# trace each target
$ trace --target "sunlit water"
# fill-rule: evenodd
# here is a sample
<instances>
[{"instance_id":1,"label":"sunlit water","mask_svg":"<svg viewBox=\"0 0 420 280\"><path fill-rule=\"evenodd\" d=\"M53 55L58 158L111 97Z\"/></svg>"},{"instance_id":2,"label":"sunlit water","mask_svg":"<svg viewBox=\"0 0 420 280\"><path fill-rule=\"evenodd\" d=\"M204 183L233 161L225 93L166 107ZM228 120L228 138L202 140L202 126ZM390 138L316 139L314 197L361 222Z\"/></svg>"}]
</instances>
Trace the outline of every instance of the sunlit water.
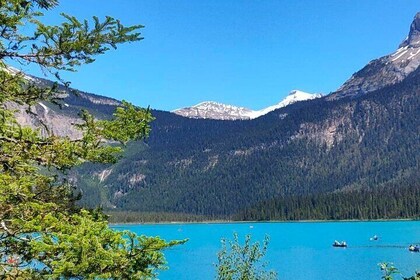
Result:
<instances>
[{"instance_id":1,"label":"sunlit water","mask_svg":"<svg viewBox=\"0 0 420 280\"><path fill-rule=\"evenodd\" d=\"M251 233L254 241L263 240L266 233L270 238L269 248L265 260L269 262L269 267L278 272L279 279L308 280L315 280L333 279L346 280L381 279L381 273L377 263L384 262L390 262L400 269L404 276L412 276L416 269L420 271L420 253L413 253L408 251L408 245L413 244L420 244L420 222L399 221L397 222L343 222L311 223L307 222L297 223L237 223L215 224L177 224L155 225L115 225L116 230L127 229L140 234L159 236L168 240L189 238L189 241L185 244L166 251L165 255L168 261L169 270L160 273L159 279L180 280L215 279L215 269L214 265L217 261L217 253L220 249L220 239L224 237L231 239L234 232L238 233L241 238ZM346 240L349 248L333 248L331 245L335 240ZM373 241L369 239L374 235L379 235L379 241Z\"/></svg>"}]
</instances>

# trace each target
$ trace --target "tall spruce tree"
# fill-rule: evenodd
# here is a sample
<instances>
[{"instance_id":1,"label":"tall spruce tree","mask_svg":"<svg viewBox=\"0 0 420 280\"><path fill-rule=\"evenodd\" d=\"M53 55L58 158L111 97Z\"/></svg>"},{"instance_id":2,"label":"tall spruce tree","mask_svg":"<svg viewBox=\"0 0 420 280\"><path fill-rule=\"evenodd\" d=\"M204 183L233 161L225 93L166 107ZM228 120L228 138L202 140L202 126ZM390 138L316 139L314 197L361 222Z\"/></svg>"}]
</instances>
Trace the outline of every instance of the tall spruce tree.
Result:
<instances>
[{"instance_id":1,"label":"tall spruce tree","mask_svg":"<svg viewBox=\"0 0 420 280\"><path fill-rule=\"evenodd\" d=\"M132 139L142 139L148 135L152 118L149 111L124 102L116 111L111 121L96 120L89 112L81 112L82 123L77 125L84 137L74 140L22 126L16 121L14 109L18 105L32 112L31 107L41 100L60 103L60 94L56 85L63 82L59 75L61 71L76 71L79 66L94 62L96 56L104 53L122 43L141 40L139 30L142 26L124 26L116 19L107 16L103 21L94 16L92 21L80 21L74 17L62 13L63 23L57 26L49 26L42 22L43 12L58 5L58 0L0 0L0 279L146 279L153 278L159 269L164 267L165 261L162 250L181 242L166 242L158 238L142 236L127 232L117 232L110 229L104 215L99 211L90 211L76 207L71 184L66 180L65 171L84 162L115 163L123 144ZM57 77L57 84L50 87L34 83L22 73L13 71L7 66L11 63L27 65L32 64L38 65L45 71ZM106 145L108 139L122 145ZM27 30L32 30L33 34L27 34Z\"/></svg>"}]
</instances>

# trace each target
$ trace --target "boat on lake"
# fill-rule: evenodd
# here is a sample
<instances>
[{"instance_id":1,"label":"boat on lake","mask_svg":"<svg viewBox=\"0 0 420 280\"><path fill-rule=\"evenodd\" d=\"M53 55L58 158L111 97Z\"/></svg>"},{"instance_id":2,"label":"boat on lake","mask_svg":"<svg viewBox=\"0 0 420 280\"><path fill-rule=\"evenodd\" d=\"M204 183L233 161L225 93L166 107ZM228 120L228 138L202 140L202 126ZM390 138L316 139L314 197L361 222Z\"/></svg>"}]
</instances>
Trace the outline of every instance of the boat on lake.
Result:
<instances>
[{"instance_id":1,"label":"boat on lake","mask_svg":"<svg viewBox=\"0 0 420 280\"><path fill-rule=\"evenodd\" d=\"M420 252L420 248L419 245L410 245L409 247L409 251L414 252Z\"/></svg>"},{"instance_id":2,"label":"boat on lake","mask_svg":"<svg viewBox=\"0 0 420 280\"><path fill-rule=\"evenodd\" d=\"M340 242L336 240L335 240L333 244L331 245L334 247L338 247L345 248L347 247L347 243L344 241Z\"/></svg>"}]
</instances>

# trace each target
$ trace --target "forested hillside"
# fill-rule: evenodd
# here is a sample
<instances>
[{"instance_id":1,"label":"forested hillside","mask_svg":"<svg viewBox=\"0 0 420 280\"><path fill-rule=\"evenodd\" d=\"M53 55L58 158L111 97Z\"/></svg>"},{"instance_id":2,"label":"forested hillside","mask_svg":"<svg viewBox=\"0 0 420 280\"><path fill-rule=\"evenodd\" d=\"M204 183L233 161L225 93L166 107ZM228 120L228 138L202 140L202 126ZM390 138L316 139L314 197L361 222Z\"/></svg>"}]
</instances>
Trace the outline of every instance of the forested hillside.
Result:
<instances>
[{"instance_id":1,"label":"forested hillside","mask_svg":"<svg viewBox=\"0 0 420 280\"><path fill-rule=\"evenodd\" d=\"M145 143L129 143L124 160L113 166L85 166L78 180L82 183L84 198L82 202L90 206L101 205L107 209L152 212L186 213L214 218L219 217L229 217L261 202L291 196L302 196L355 191L379 188L392 182L393 187L418 186L418 178L412 174L419 174L420 146L419 104L420 90L420 70L418 69L401 82L354 99L346 98L328 101L324 98L297 103L278 110L252 121L221 121L188 119L166 112L154 111L155 119L150 137Z\"/></svg>"}]
</instances>

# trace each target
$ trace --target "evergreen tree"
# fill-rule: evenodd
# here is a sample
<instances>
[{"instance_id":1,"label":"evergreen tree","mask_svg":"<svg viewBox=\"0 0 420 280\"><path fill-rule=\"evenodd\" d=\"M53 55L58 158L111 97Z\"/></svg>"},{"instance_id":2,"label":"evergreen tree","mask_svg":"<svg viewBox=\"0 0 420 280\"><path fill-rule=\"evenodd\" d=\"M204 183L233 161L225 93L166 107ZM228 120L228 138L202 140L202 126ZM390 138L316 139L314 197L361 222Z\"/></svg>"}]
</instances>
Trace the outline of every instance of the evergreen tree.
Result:
<instances>
[{"instance_id":1,"label":"evergreen tree","mask_svg":"<svg viewBox=\"0 0 420 280\"><path fill-rule=\"evenodd\" d=\"M268 271L266 268L266 264L262 260L267 251L269 238L266 236L262 245L258 242L254 243L251 242L251 235L246 235L244 244L242 246L239 241L238 234L235 233L233 240L222 239L222 248L218 254L218 264L216 265L217 273L216 280L273 280L277 279L277 273L274 271Z\"/></svg>"},{"instance_id":2,"label":"evergreen tree","mask_svg":"<svg viewBox=\"0 0 420 280\"><path fill-rule=\"evenodd\" d=\"M106 121L97 120L86 111L81 113L82 122L76 126L83 132L83 137L76 140L60 137L22 126L16 121L13 109L16 104L32 112L31 107L41 100L46 100L60 104L59 82L69 85L60 79L59 71L76 71L78 66L93 62L96 56L102 54L121 43L141 40L138 26L125 27L116 19L107 16L102 22L94 16L92 24L63 13L63 24L51 27L42 22L43 11L55 8L58 4L58 0L0 0L0 279L61 279L65 278L102 279L148 279L156 275L156 269L164 267L165 261L162 250L180 242L166 242L158 238L142 236L127 232L117 232L110 229L104 215L99 211L90 211L76 207L73 188L65 176L67 170L84 162L115 163L124 143L132 139L139 140L148 135L152 118L149 110L137 108L125 102L116 111L112 120ZM8 68L9 63L28 65L34 63L57 78L57 83L50 87L34 83L23 74ZM108 139L121 145L106 145ZM21 29L24 25L25 31L33 30L33 34L27 34Z\"/></svg>"}]
</instances>

